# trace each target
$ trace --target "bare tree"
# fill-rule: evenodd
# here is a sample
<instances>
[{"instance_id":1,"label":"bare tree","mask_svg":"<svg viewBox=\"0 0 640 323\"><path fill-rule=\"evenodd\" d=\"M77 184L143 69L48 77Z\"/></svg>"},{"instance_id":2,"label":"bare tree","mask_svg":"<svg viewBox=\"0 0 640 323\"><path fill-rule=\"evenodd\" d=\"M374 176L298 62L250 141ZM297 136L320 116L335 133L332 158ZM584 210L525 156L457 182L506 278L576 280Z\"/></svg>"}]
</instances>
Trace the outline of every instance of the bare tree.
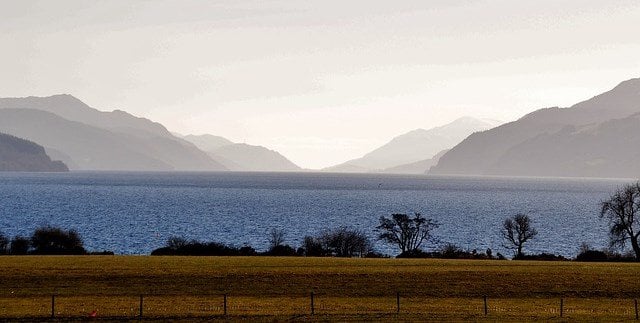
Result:
<instances>
[{"instance_id":1,"label":"bare tree","mask_svg":"<svg viewBox=\"0 0 640 323\"><path fill-rule=\"evenodd\" d=\"M415 213L412 218L406 214L393 214L388 218L381 216L380 221L380 225L375 228L380 233L378 238L388 243L397 245L403 254L407 252L412 252L419 249L423 242L431 238L431 232L439 225L431 219L425 218L419 213Z\"/></svg>"},{"instance_id":2,"label":"bare tree","mask_svg":"<svg viewBox=\"0 0 640 323\"><path fill-rule=\"evenodd\" d=\"M269 232L269 236L270 250L272 250L279 246L283 245L284 241L285 241L284 236L285 238L285 230L280 228L272 228Z\"/></svg>"},{"instance_id":3,"label":"bare tree","mask_svg":"<svg viewBox=\"0 0 640 323\"><path fill-rule=\"evenodd\" d=\"M601 208L600 217L609 219L610 229L609 233L611 246L624 248L628 240L636 256L636 260L640 260L640 247L638 240L640 233L640 181L633 184L628 184L619 189L607 200L601 203Z\"/></svg>"},{"instance_id":4,"label":"bare tree","mask_svg":"<svg viewBox=\"0 0 640 323\"><path fill-rule=\"evenodd\" d=\"M350 229L345 227L341 227L331 230L324 231L320 236L318 240L325 250L338 257L352 257L356 256L363 257L372 250L372 245L366 234L358 230Z\"/></svg>"},{"instance_id":5,"label":"bare tree","mask_svg":"<svg viewBox=\"0 0 640 323\"><path fill-rule=\"evenodd\" d=\"M537 230L533 227L529 216L525 214L517 214L512 218L508 218L504 220L501 232L507 243L504 247L516 250L515 253L515 259L522 258L523 254L523 247L525 243L537 235Z\"/></svg>"},{"instance_id":6,"label":"bare tree","mask_svg":"<svg viewBox=\"0 0 640 323\"><path fill-rule=\"evenodd\" d=\"M321 257L329 255L329 251L325 245L321 238L310 236L305 236L302 243L302 247L305 256L317 257Z\"/></svg>"}]
</instances>

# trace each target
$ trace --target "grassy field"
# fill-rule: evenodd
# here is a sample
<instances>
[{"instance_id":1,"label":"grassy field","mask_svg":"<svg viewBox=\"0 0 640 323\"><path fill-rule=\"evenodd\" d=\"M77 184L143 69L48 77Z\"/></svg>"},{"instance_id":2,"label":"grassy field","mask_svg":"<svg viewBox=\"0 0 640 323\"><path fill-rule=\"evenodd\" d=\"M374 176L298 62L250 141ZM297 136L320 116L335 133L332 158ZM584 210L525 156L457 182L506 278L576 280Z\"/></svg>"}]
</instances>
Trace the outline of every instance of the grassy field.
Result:
<instances>
[{"instance_id":1,"label":"grassy field","mask_svg":"<svg viewBox=\"0 0 640 323\"><path fill-rule=\"evenodd\" d=\"M99 318L135 318L139 313L140 295L144 295L143 312L145 318L199 319L304 320L395 320L406 321L431 319L444 320L635 320L634 298L640 297L640 264L618 263L597 263L410 259L347 259L325 258L90 256L28 256L24 257L4 256L0 259L0 318L45 319L51 314L51 295L56 294L56 317L84 319L95 309ZM310 292L314 294L315 315L310 315ZM223 294L227 294L228 317L224 317ZM488 316L484 315L483 296L487 296ZM397 313L396 293L400 293L400 314ZM563 317L560 318L560 298L564 300Z\"/></svg>"}]
</instances>

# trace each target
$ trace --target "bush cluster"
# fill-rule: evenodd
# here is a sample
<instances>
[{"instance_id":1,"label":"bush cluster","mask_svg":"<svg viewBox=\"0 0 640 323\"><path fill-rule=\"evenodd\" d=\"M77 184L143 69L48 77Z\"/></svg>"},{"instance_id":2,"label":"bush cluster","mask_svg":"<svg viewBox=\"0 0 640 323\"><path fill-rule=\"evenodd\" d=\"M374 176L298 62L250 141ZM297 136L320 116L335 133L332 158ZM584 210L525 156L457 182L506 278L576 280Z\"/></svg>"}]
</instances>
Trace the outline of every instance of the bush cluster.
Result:
<instances>
[{"instance_id":1,"label":"bush cluster","mask_svg":"<svg viewBox=\"0 0 640 323\"><path fill-rule=\"evenodd\" d=\"M621 254L610 250L597 250L593 249L589 246L587 244L583 244L581 247L579 252L575 259L576 261L591 262L630 262L637 261L634 253L630 252L625 254Z\"/></svg>"},{"instance_id":2,"label":"bush cluster","mask_svg":"<svg viewBox=\"0 0 640 323\"><path fill-rule=\"evenodd\" d=\"M429 258L452 259L506 259L499 253L494 256L492 251L489 247L485 252L479 252L475 249L471 250L465 250L453 244L447 243L438 250L430 252L426 252L419 249L416 249L402 253L397 258Z\"/></svg>"},{"instance_id":3,"label":"bush cluster","mask_svg":"<svg viewBox=\"0 0 640 323\"><path fill-rule=\"evenodd\" d=\"M250 256L257 255L257 253L252 247L245 247L237 248L214 242L201 242L194 240L188 241L180 237L170 237L167 242L166 246L155 250L150 255L166 255L199 256Z\"/></svg>"},{"instance_id":4,"label":"bush cluster","mask_svg":"<svg viewBox=\"0 0 640 323\"><path fill-rule=\"evenodd\" d=\"M20 236L16 236L10 240L5 234L0 233L0 254L19 255L35 254L38 255L81 255L87 253L83 246L82 239L76 230L66 230L55 227L46 226L35 229L30 238Z\"/></svg>"},{"instance_id":5,"label":"bush cluster","mask_svg":"<svg viewBox=\"0 0 640 323\"><path fill-rule=\"evenodd\" d=\"M298 249L284 243L284 232L280 230L273 230L269 231L270 239L270 248L265 252L258 252L250 246L238 247L229 246L218 242L202 242L195 240L189 241L180 237L170 237L164 246L153 251L151 255L191 255L214 256L310 256L323 257L327 256L344 257L382 257L373 251L371 242L364 232L343 227L331 230L325 230L316 236L306 236Z\"/></svg>"},{"instance_id":6,"label":"bush cluster","mask_svg":"<svg viewBox=\"0 0 640 323\"><path fill-rule=\"evenodd\" d=\"M373 256L373 245L365 233L344 227L331 230L326 230L315 236L307 236L303 239L303 243L301 247L301 254L308 256L360 257Z\"/></svg>"}]
</instances>

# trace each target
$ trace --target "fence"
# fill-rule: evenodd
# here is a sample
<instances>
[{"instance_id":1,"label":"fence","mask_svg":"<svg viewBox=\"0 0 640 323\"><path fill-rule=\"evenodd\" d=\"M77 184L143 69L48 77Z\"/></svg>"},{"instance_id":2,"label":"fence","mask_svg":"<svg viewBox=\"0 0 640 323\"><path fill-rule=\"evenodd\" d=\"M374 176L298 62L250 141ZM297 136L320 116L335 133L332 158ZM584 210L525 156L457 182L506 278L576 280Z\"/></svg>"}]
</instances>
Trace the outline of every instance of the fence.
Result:
<instances>
[{"instance_id":1,"label":"fence","mask_svg":"<svg viewBox=\"0 0 640 323\"><path fill-rule=\"evenodd\" d=\"M63 319L68 318L168 318L249 316L380 315L393 315L440 318L479 318L486 317L491 319L506 318L528 318L547 319L561 317L571 318L633 320L638 318L638 303L636 299L578 298L560 298L556 299L536 298L519 299L511 298L437 298L411 295L398 292L394 295L372 296L335 296L312 292L307 295L281 296L283 295L247 296L229 294L217 295L92 295L9 296L0 297L0 319L21 318Z\"/></svg>"}]
</instances>

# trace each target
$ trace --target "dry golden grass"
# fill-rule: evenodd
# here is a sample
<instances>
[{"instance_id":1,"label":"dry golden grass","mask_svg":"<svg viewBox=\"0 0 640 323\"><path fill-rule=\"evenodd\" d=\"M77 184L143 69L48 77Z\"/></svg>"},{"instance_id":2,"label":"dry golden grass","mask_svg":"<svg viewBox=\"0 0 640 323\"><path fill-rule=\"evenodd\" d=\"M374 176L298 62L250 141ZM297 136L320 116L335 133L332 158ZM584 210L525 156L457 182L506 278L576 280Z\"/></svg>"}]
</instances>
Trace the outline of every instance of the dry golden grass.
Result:
<instances>
[{"instance_id":1,"label":"dry golden grass","mask_svg":"<svg viewBox=\"0 0 640 323\"><path fill-rule=\"evenodd\" d=\"M223 293L228 295L228 313L230 318L258 320L310 319L310 292L314 292L315 320L441 320L558 320L560 298L564 299L564 318L583 320L629 320L635 318L634 301L640 291L640 264L455 260L413 259L347 259L325 258L90 256L28 256L24 257L2 256L0 260L0 318L22 318L29 320L49 317L51 310L51 295L56 294L56 316L66 318L86 318L91 311L97 310L99 317L135 318L139 311L139 295L144 295L144 316L154 318L212 319L224 318ZM396 292L401 294L400 314L396 314ZM483 298L487 295L489 315L484 317Z\"/></svg>"}]
</instances>

